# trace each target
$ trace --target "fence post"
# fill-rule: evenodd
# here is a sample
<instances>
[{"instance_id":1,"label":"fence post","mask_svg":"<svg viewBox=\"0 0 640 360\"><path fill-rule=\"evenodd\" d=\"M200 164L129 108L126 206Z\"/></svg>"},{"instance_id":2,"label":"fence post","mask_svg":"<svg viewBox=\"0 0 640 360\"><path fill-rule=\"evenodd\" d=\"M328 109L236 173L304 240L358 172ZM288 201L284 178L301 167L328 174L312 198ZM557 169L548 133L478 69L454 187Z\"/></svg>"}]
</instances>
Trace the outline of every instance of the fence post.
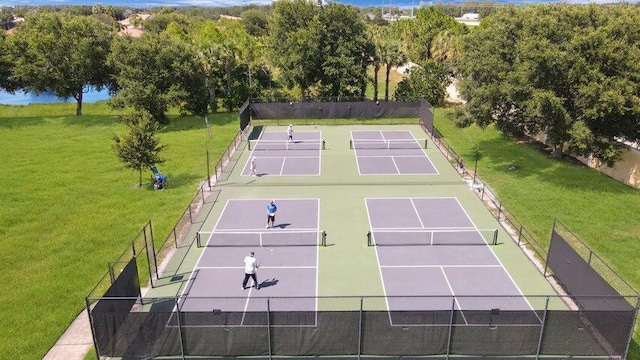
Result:
<instances>
[{"instance_id":1,"label":"fence post","mask_svg":"<svg viewBox=\"0 0 640 360\"><path fill-rule=\"evenodd\" d=\"M202 201L203 205L205 203L205 199L203 185L202 187L201 185L200 190Z\"/></svg>"},{"instance_id":2,"label":"fence post","mask_svg":"<svg viewBox=\"0 0 640 360\"><path fill-rule=\"evenodd\" d=\"M193 224L193 220L191 208L191 204L189 204L188 207L188 211L190 220L190 224Z\"/></svg>"},{"instance_id":3,"label":"fence post","mask_svg":"<svg viewBox=\"0 0 640 360\"><path fill-rule=\"evenodd\" d=\"M591 261L593 253L593 251L589 250L589 255L587 263L590 265L591 265Z\"/></svg>"},{"instance_id":4,"label":"fence post","mask_svg":"<svg viewBox=\"0 0 640 360\"><path fill-rule=\"evenodd\" d=\"M361 358L362 348L362 339L363 323L362 325L363 317L363 297L360 297L360 310L359 315L358 344L358 360L362 359Z\"/></svg>"},{"instance_id":5,"label":"fence post","mask_svg":"<svg viewBox=\"0 0 640 360\"><path fill-rule=\"evenodd\" d=\"M206 155L207 173L207 180L210 192L212 187L211 185L210 176L211 178L210 171L210 162L209 151L207 148Z\"/></svg>"},{"instance_id":6,"label":"fence post","mask_svg":"<svg viewBox=\"0 0 640 360\"><path fill-rule=\"evenodd\" d=\"M481 195L481 200L484 200L485 188L485 184L483 183Z\"/></svg>"},{"instance_id":7,"label":"fence post","mask_svg":"<svg viewBox=\"0 0 640 360\"><path fill-rule=\"evenodd\" d=\"M110 262L107 262L108 266L108 270L110 277L111 283L112 285L115 281L115 275L113 269L113 268Z\"/></svg>"},{"instance_id":8,"label":"fence post","mask_svg":"<svg viewBox=\"0 0 640 360\"><path fill-rule=\"evenodd\" d=\"M629 332L629 338L628 338L625 350L624 355L621 359L627 359L628 356L631 343L633 340L633 336L637 318L639 314L638 313L640 309L640 296L638 296L636 303L636 305L632 323Z\"/></svg>"},{"instance_id":9,"label":"fence post","mask_svg":"<svg viewBox=\"0 0 640 360\"><path fill-rule=\"evenodd\" d=\"M517 243L518 245L519 247L520 245L522 235L523 225L521 224L519 228L518 239Z\"/></svg>"},{"instance_id":10,"label":"fence post","mask_svg":"<svg viewBox=\"0 0 640 360\"><path fill-rule=\"evenodd\" d=\"M182 333L182 328L180 316L180 306L179 301L180 297L176 297L177 298L174 298L175 302L175 306L177 319L178 327L180 342L181 353L181 357L183 360L185 359L184 342L183 336Z\"/></svg>"},{"instance_id":11,"label":"fence post","mask_svg":"<svg viewBox=\"0 0 640 360\"><path fill-rule=\"evenodd\" d=\"M172 228L172 232L174 237L174 244L175 248L178 248L177 235L176 231L176 227L175 226Z\"/></svg>"},{"instance_id":12,"label":"fence post","mask_svg":"<svg viewBox=\"0 0 640 360\"><path fill-rule=\"evenodd\" d=\"M448 360L450 356L451 348L452 327L453 326L455 307L455 296L452 296L452 303L450 319L448 336L447 341L447 346L446 359Z\"/></svg>"},{"instance_id":13,"label":"fence post","mask_svg":"<svg viewBox=\"0 0 640 360\"><path fill-rule=\"evenodd\" d=\"M548 309L549 302L549 298L547 295L542 321L538 344L537 347L536 356L536 360L538 360L540 357L541 348L542 344L543 336L546 322L546 318Z\"/></svg>"},{"instance_id":14,"label":"fence post","mask_svg":"<svg viewBox=\"0 0 640 360\"><path fill-rule=\"evenodd\" d=\"M501 219L501 209L502 205L503 204L499 203L498 208L498 218L497 218L499 222Z\"/></svg>"},{"instance_id":15,"label":"fence post","mask_svg":"<svg viewBox=\"0 0 640 360\"><path fill-rule=\"evenodd\" d=\"M86 308L88 316L94 346L96 354L96 360L100 360L100 353L97 345L96 337L94 329L94 326L91 314L89 298L87 297L85 300Z\"/></svg>"}]
</instances>

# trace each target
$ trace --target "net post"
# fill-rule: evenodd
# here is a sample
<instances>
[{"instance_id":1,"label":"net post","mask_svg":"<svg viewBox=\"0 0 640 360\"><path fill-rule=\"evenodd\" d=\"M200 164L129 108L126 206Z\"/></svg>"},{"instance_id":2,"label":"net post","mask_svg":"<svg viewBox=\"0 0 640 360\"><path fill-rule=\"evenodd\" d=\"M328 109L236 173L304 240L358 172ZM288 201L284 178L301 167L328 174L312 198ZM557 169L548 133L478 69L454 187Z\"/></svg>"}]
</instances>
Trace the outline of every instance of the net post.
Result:
<instances>
[{"instance_id":1,"label":"net post","mask_svg":"<svg viewBox=\"0 0 640 360\"><path fill-rule=\"evenodd\" d=\"M494 231L493 236L493 240L492 245L497 245L498 241L498 232L499 230L497 229L495 230Z\"/></svg>"},{"instance_id":2,"label":"net post","mask_svg":"<svg viewBox=\"0 0 640 360\"><path fill-rule=\"evenodd\" d=\"M326 145L325 140L322 140L321 147L322 145L322 150L325 150L326 149Z\"/></svg>"},{"instance_id":3,"label":"net post","mask_svg":"<svg viewBox=\"0 0 640 360\"><path fill-rule=\"evenodd\" d=\"M174 298L175 302L176 315L177 319L178 329L180 341L181 358L184 360L185 358L184 343L184 339L182 331L182 326L180 318L180 310L179 297L175 297L177 298Z\"/></svg>"},{"instance_id":4,"label":"net post","mask_svg":"<svg viewBox=\"0 0 640 360\"><path fill-rule=\"evenodd\" d=\"M424 139L424 149L427 149L428 144L427 146L428 140L426 139Z\"/></svg>"},{"instance_id":5,"label":"net post","mask_svg":"<svg viewBox=\"0 0 640 360\"><path fill-rule=\"evenodd\" d=\"M351 150L355 149L354 148L353 140L350 140L349 143L349 149Z\"/></svg>"},{"instance_id":6,"label":"net post","mask_svg":"<svg viewBox=\"0 0 640 360\"><path fill-rule=\"evenodd\" d=\"M454 318L455 309L456 301L455 296L452 296L452 303L450 319L449 326L448 330L449 328L447 339L447 344L446 359L448 360L450 356L451 348L451 342Z\"/></svg>"},{"instance_id":7,"label":"net post","mask_svg":"<svg viewBox=\"0 0 640 360\"><path fill-rule=\"evenodd\" d=\"M372 243L372 235L371 231L368 231L366 237L367 235L367 246L373 246Z\"/></svg>"},{"instance_id":8,"label":"net post","mask_svg":"<svg viewBox=\"0 0 640 360\"><path fill-rule=\"evenodd\" d=\"M247 146L249 151L253 150L251 148L251 143L249 139L247 137Z\"/></svg>"},{"instance_id":9,"label":"net post","mask_svg":"<svg viewBox=\"0 0 640 360\"><path fill-rule=\"evenodd\" d=\"M321 246L325 247L327 246L326 243L326 238L327 236L326 231L322 231L321 236Z\"/></svg>"},{"instance_id":10,"label":"net post","mask_svg":"<svg viewBox=\"0 0 640 360\"><path fill-rule=\"evenodd\" d=\"M196 232L196 239L197 247L199 248L203 247L201 245L201 236L200 232Z\"/></svg>"},{"instance_id":11,"label":"net post","mask_svg":"<svg viewBox=\"0 0 640 360\"><path fill-rule=\"evenodd\" d=\"M536 354L536 360L540 359L540 353L542 345L545 326L548 309L549 302L549 298L547 295L541 326L539 337Z\"/></svg>"}]
</instances>

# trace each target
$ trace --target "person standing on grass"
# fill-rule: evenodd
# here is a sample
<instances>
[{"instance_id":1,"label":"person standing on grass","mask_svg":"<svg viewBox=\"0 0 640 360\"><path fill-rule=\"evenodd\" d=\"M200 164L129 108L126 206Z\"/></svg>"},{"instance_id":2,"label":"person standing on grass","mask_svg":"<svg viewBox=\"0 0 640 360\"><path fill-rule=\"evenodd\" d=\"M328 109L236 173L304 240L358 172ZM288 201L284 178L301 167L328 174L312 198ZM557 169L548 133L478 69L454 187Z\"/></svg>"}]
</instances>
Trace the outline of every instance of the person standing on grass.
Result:
<instances>
[{"instance_id":1,"label":"person standing on grass","mask_svg":"<svg viewBox=\"0 0 640 360\"><path fill-rule=\"evenodd\" d=\"M288 139L289 142L292 142L293 140L293 133L292 124L289 124L287 131Z\"/></svg>"},{"instance_id":2,"label":"person standing on grass","mask_svg":"<svg viewBox=\"0 0 640 360\"><path fill-rule=\"evenodd\" d=\"M244 261L245 269L245 276L242 285L242 290L245 290L249 278L252 278L253 282L253 287L257 290L259 289L259 285L257 281L256 271L259 266L255 257L254 252L250 252L250 255L245 257Z\"/></svg>"},{"instance_id":3,"label":"person standing on grass","mask_svg":"<svg viewBox=\"0 0 640 360\"><path fill-rule=\"evenodd\" d=\"M257 176L256 159L255 155L254 157L252 157L250 164L250 172L251 176Z\"/></svg>"},{"instance_id":4,"label":"person standing on grass","mask_svg":"<svg viewBox=\"0 0 640 360\"><path fill-rule=\"evenodd\" d=\"M275 214L277 210L277 207L275 203L275 200L272 200L267 206L268 213L267 222L266 228L273 227L275 226Z\"/></svg>"}]
</instances>

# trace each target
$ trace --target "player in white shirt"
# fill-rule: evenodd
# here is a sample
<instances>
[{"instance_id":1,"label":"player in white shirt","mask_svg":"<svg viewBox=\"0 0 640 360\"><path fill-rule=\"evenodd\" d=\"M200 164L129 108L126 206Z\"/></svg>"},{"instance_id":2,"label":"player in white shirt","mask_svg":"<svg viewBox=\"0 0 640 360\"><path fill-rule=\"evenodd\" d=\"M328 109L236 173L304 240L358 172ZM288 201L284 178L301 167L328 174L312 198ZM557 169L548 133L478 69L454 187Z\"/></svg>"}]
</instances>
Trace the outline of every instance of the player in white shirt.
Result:
<instances>
[{"instance_id":1,"label":"player in white shirt","mask_svg":"<svg viewBox=\"0 0 640 360\"><path fill-rule=\"evenodd\" d=\"M287 131L288 139L289 142L292 142L293 140L293 133L292 124L289 124Z\"/></svg>"},{"instance_id":2,"label":"player in white shirt","mask_svg":"<svg viewBox=\"0 0 640 360\"><path fill-rule=\"evenodd\" d=\"M251 252L250 255L244 258L245 272L245 276L242 285L242 289L245 290L249 278L252 278L254 288L258 291L259 287L257 280L256 272L259 267L257 260L254 255L254 252Z\"/></svg>"},{"instance_id":3,"label":"player in white shirt","mask_svg":"<svg viewBox=\"0 0 640 360\"><path fill-rule=\"evenodd\" d=\"M252 158L250 164L250 172L251 176L257 176L256 158L255 156L253 157Z\"/></svg>"}]
</instances>

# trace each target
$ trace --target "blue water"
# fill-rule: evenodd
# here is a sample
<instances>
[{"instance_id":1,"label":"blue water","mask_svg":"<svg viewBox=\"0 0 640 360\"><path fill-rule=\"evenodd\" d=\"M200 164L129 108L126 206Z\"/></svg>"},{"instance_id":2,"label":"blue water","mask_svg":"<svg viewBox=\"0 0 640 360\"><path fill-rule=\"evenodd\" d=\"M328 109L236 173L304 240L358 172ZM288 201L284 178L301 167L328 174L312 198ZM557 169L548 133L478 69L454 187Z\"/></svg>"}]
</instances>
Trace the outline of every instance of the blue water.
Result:
<instances>
[{"instance_id":1,"label":"blue water","mask_svg":"<svg viewBox=\"0 0 640 360\"><path fill-rule=\"evenodd\" d=\"M26 105L32 103L45 103L70 102L76 103L74 98L69 98L65 100L61 100L54 95L49 93L45 93L38 95L31 93L16 92L15 94L10 94L5 91L0 89L0 104L9 105ZM83 103L93 103L109 99L109 94L107 90L98 91L91 89L83 95Z\"/></svg>"}]
</instances>

